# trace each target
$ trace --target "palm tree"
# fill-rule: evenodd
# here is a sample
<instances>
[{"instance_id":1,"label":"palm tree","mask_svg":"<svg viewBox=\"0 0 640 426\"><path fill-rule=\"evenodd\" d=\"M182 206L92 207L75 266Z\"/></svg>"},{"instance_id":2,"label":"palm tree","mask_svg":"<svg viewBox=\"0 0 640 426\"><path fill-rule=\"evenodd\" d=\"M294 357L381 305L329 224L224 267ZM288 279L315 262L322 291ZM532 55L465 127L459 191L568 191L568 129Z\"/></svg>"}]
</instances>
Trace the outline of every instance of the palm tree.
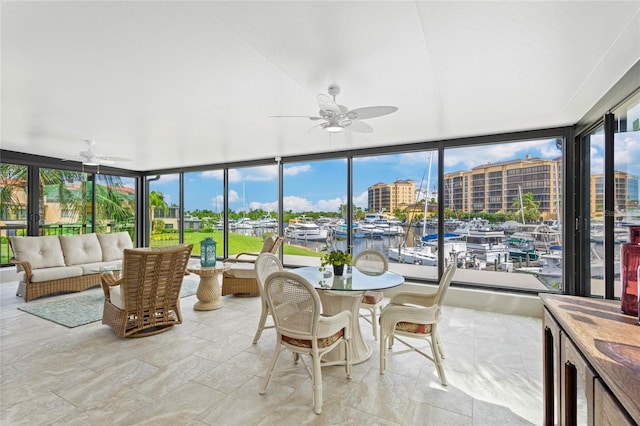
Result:
<instances>
[{"instance_id":1,"label":"palm tree","mask_svg":"<svg viewBox=\"0 0 640 426\"><path fill-rule=\"evenodd\" d=\"M164 199L164 193L157 191L150 191L149 197L150 215L150 222L154 225L155 213L155 209L161 209L166 215L169 211L169 207Z\"/></svg>"},{"instance_id":2,"label":"palm tree","mask_svg":"<svg viewBox=\"0 0 640 426\"><path fill-rule=\"evenodd\" d=\"M523 211L525 220L529 222L537 221L539 219L540 215L539 207L540 203L536 201L533 193L529 192L524 194L517 196L512 203L511 208L519 212Z\"/></svg>"},{"instance_id":3,"label":"palm tree","mask_svg":"<svg viewBox=\"0 0 640 426\"><path fill-rule=\"evenodd\" d=\"M61 211L71 211L80 223L85 224L91 221L91 216L87 217L86 208L91 203L92 195L92 188L88 185L87 174L82 172L57 169L40 168L39 177L39 195L40 199L38 209L40 216L40 225L44 224L46 210L45 195L56 200L60 205ZM134 218L133 196L122 190L123 186L120 176L99 175L105 180L105 185L96 185L96 206L95 211L96 217L100 219L105 218L125 221L129 221ZM19 212L27 209L20 196L27 193L28 166L2 163L0 167L0 199L2 204L0 210L2 216L18 217Z\"/></svg>"}]
</instances>

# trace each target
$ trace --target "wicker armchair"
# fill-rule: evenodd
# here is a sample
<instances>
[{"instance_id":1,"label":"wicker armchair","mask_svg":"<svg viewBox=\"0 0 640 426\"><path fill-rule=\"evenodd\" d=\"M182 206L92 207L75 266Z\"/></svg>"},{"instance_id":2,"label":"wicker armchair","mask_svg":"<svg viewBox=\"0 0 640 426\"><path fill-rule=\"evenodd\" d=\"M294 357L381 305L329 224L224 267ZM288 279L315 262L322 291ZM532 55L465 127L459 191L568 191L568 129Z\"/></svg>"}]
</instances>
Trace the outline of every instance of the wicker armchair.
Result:
<instances>
[{"instance_id":1,"label":"wicker armchair","mask_svg":"<svg viewBox=\"0 0 640 426\"><path fill-rule=\"evenodd\" d=\"M360 313L360 317L364 319L372 325L372 329L375 340L378 340L378 313L382 306L384 293L380 291L366 291L363 296L361 302L361 309L367 310L370 316L370 318ZM388 262L383 253L375 250L363 250L356 255L353 262L354 267L367 271L383 272L388 270Z\"/></svg>"},{"instance_id":2,"label":"wicker armchair","mask_svg":"<svg viewBox=\"0 0 640 426\"><path fill-rule=\"evenodd\" d=\"M261 293L256 279L255 266L256 260L261 253L267 253L276 254L284 239L279 236L271 236L265 240L262 248L259 253L251 252L244 252L223 260L226 264L231 264L231 268L227 270L223 273L222 291L222 296L230 294L245 296L257 296Z\"/></svg>"},{"instance_id":3,"label":"wicker armchair","mask_svg":"<svg viewBox=\"0 0 640 426\"><path fill-rule=\"evenodd\" d=\"M189 260L193 245L182 245L156 249L152 248L132 249L124 249L123 267L118 280L110 273L102 273L101 278L105 298L102 323L113 328L119 337L142 337L160 333L166 331L174 325L182 322L179 298L185 270Z\"/></svg>"},{"instance_id":4,"label":"wicker armchair","mask_svg":"<svg viewBox=\"0 0 640 426\"><path fill-rule=\"evenodd\" d=\"M351 351L348 343L351 337L351 312L342 311L332 316L321 315L322 306L318 293L308 281L296 274L282 271L270 274L265 283L265 294L270 311L273 317L277 334L277 343L274 355L260 394L264 394L275 371L282 348L294 352L294 359L297 363L300 354L308 356L312 359L312 370L305 365L312 379L314 413L320 414L322 403L322 387L321 358L340 344L345 346L345 357L341 360L322 363L323 366L334 365L345 365L347 378L351 379Z\"/></svg>"},{"instance_id":5,"label":"wicker armchair","mask_svg":"<svg viewBox=\"0 0 640 426\"><path fill-rule=\"evenodd\" d=\"M441 318L441 308L445 294L452 280L456 267L456 262L452 261L445 269L439 283L437 291L433 293L422 293L405 291L396 293L392 296L389 304L385 306L380 315L380 375L385 371L387 358L392 355L398 355L410 351L416 351L434 363L442 384L447 385L442 359L444 355L437 328ZM417 347L404 340L404 337L426 340L431 350L431 354L424 351L424 347ZM389 353L395 340L404 344L409 349Z\"/></svg>"}]
</instances>

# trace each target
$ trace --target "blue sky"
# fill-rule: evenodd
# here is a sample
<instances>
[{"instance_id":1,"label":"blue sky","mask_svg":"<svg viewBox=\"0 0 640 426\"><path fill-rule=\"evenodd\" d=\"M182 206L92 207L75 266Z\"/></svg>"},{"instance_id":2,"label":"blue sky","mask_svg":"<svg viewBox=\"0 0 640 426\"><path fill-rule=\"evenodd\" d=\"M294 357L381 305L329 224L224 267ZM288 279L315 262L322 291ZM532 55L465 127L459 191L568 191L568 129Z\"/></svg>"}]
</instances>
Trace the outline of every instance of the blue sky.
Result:
<instances>
[{"instance_id":1,"label":"blue sky","mask_svg":"<svg viewBox=\"0 0 640 426\"><path fill-rule=\"evenodd\" d=\"M346 159L311 162L286 163L284 167L284 211L338 211L339 206L346 202ZM431 151L422 152L354 158L354 198L356 205L366 209L367 203L367 187L379 182L390 183L396 179L413 179L416 183L416 188L426 188ZM445 173L462 170L467 170L490 161L495 163L525 157L528 153L534 158L552 159L561 155L554 138L513 143L445 149ZM266 166L229 170L230 208L236 211L242 210L244 206L277 212L277 166ZM185 209L189 211L199 209L222 210L223 183L221 171L189 173L185 175ZM638 133L626 133L628 140L620 144L616 152L616 167L628 167L630 173L640 174L640 149ZM151 190L161 191L169 204L178 202L178 175L163 176L159 181L151 183ZM430 191L437 187L437 153L434 152L431 168ZM592 143L592 163L597 169L599 155L597 137Z\"/></svg>"}]
</instances>

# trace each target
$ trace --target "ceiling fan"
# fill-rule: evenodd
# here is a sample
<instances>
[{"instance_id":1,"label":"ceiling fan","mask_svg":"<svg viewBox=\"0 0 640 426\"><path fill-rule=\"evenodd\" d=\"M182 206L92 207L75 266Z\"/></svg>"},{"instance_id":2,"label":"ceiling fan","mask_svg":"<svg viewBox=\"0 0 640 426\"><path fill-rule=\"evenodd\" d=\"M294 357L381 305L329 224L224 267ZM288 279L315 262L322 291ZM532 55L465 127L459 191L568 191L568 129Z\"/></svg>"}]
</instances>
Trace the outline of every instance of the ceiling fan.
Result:
<instances>
[{"instance_id":1,"label":"ceiling fan","mask_svg":"<svg viewBox=\"0 0 640 426\"><path fill-rule=\"evenodd\" d=\"M78 152L78 160L82 161L83 166L90 166L111 165L117 162L127 161L131 161L130 159L119 157L105 156L101 155L94 151L94 147L97 143L93 140L83 140L88 145L88 149Z\"/></svg>"},{"instance_id":2,"label":"ceiling fan","mask_svg":"<svg viewBox=\"0 0 640 426\"><path fill-rule=\"evenodd\" d=\"M365 133L369 133L373 132L373 128L368 124L360 120L378 117L392 113L399 109L393 106L375 106L358 108L351 110L346 106L338 104L335 99L340 92L340 87L336 85L331 85L328 89L329 95L323 94L318 94L316 98L317 103L320 109L318 116L271 116L278 118L307 118L314 121L321 120L326 120L314 127L320 126L325 130L332 133L340 132L346 129L353 131Z\"/></svg>"}]
</instances>

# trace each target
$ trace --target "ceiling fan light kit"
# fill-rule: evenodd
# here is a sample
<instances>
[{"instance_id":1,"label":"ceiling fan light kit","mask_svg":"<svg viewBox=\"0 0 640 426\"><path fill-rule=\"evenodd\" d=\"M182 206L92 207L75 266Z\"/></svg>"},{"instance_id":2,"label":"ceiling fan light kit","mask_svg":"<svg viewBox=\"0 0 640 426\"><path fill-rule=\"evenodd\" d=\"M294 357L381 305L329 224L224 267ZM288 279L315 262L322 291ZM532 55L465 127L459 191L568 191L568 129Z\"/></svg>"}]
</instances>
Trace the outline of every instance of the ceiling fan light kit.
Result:
<instances>
[{"instance_id":1,"label":"ceiling fan light kit","mask_svg":"<svg viewBox=\"0 0 640 426\"><path fill-rule=\"evenodd\" d=\"M332 133L337 133L346 129L349 130L364 133L371 133L373 128L360 120L378 117L392 113L399 109L394 106L376 106L359 108L352 110L345 106L337 104L335 98L340 92L340 86L333 85L328 88L329 95L323 94L317 95L316 100L319 107L319 111L318 116L271 116L278 118L307 118L314 121L319 120L326 120L326 122L318 125L326 131Z\"/></svg>"},{"instance_id":2,"label":"ceiling fan light kit","mask_svg":"<svg viewBox=\"0 0 640 426\"><path fill-rule=\"evenodd\" d=\"M329 123L326 123L321 126L328 132L333 133L343 132L344 128L342 125Z\"/></svg>"}]
</instances>

